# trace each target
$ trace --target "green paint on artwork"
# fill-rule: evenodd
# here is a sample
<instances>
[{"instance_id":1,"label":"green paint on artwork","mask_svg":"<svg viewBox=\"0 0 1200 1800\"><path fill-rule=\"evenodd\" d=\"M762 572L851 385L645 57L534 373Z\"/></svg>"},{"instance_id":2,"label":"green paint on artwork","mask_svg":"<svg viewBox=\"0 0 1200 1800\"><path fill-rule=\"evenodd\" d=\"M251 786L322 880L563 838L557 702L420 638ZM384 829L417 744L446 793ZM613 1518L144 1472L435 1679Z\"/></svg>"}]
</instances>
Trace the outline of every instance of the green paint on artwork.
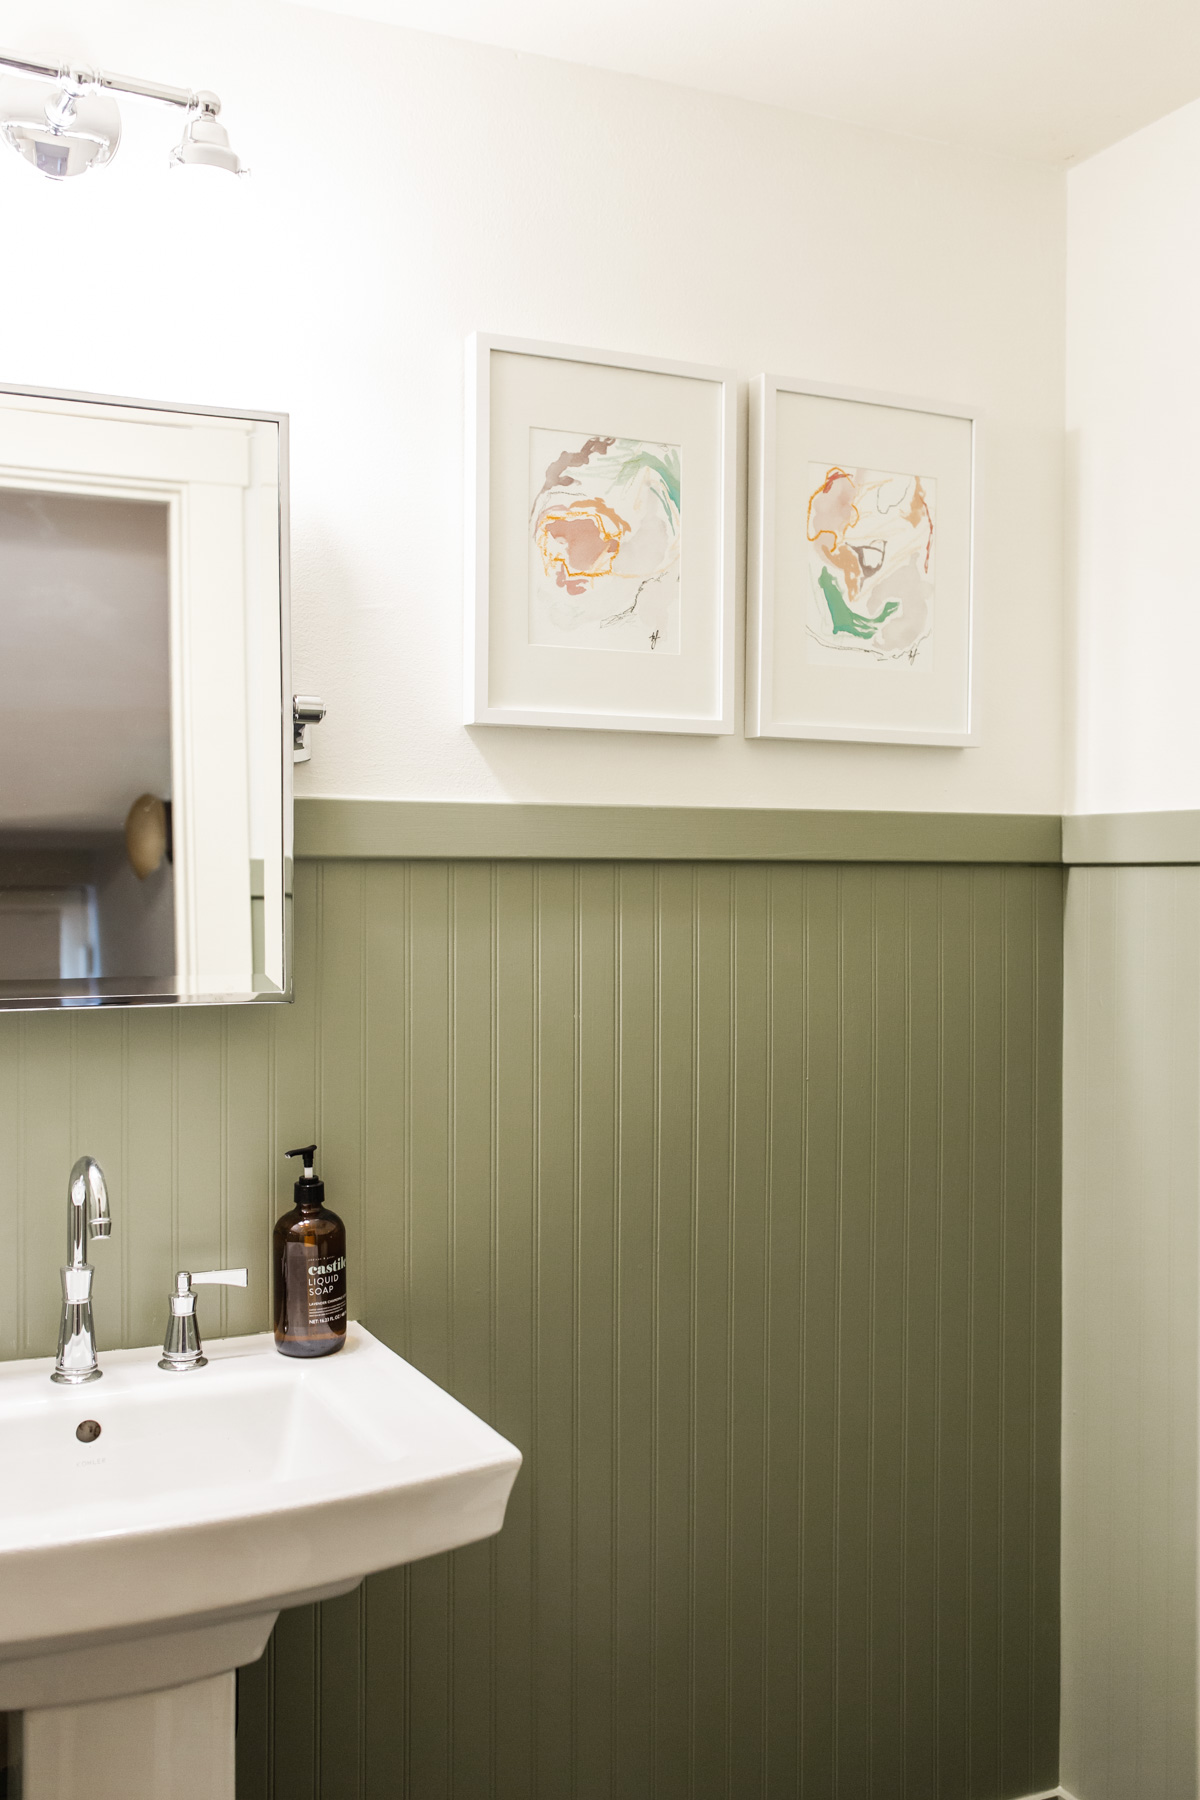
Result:
<instances>
[{"instance_id":1,"label":"green paint on artwork","mask_svg":"<svg viewBox=\"0 0 1200 1800\"><path fill-rule=\"evenodd\" d=\"M646 447L639 447L634 453L622 458L614 478L617 486L624 486L643 469L649 469L656 474L666 491L666 502L659 493L659 499L669 523L673 524L672 509L677 516L680 510L681 491L679 457L674 447L666 448L664 458L657 457ZM606 463L614 462L616 458L605 458ZM621 447L632 440L620 440Z\"/></svg>"},{"instance_id":2,"label":"green paint on artwork","mask_svg":"<svg viewBox=\"0 0 1200 1800\"><path fill-rule=\"evenodd\" d=\"M834 634L845 633L861 639L872 637L876 628L898 609L899 601L888 601L873 619L854 614L829 569L822 569L819 576L819 583L829 609Z\"/></svg>"},{"instance_id":3,"label":"green paint on artwork","mask_svg":"<svg viewBox=\"0 0 1200 1800\"><path fill-rule=\"evenodd\" d=\"M679 470L677 458L672 456L668 462L660 459L649 453L643 453L637 457L629 459L621 471L624 478L627 469L631 474L644 467L654 470L662 480L673 506L678 512L681 496Z\"/></svg>"}]
</instances>

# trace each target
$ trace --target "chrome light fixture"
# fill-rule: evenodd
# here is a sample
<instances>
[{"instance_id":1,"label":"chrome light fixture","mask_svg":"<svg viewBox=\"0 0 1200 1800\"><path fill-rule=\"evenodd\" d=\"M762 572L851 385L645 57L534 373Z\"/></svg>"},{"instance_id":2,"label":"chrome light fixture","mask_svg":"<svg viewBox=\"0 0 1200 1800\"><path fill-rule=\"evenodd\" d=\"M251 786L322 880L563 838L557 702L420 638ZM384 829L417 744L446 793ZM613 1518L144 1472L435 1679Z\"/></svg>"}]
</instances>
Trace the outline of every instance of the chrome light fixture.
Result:
<instances>
[{"instance_id":1,"label":"chrome light fixture","mask_svg":"<svg viewBox=\"0 0 1200 1800\"><path fill-rule=\"evenodd\" d=\"M120 141L121 121L118 106L105 94L65 84L48 86L12 79L0 85L0 133L38 171L56 180L86 172L89 168L103 166L115 153Z\"/></svg>"},{"instance_id":2,"label":"chrome light fixture","mask_svg":"<svg viewBox=\"0 0 1200 1800\"><path fill-rule=\"evenodd\" d=\"M237 174L248 174L230 145L227 130L217 121L222 102L208 90L198 92L81 67L40 63L0 52L0 68L14 73L0 84L0 134L27 162L50 179L61 180L104 166L115 155L121 136L121 116L111 90L177 107L188 114L182 139L172 153L172 162L181 166L209 166Z\"/></svg>"},{"instance_id":3,"label":"chrome light fixture","mask_svg":"<svg viewBox=\"0 0 1200 1800\"><path fill-rule=\"evenodd\" d=\"M215 94L205 91L196 96L196 109L190 113L181 141L171 153L173 162L182 166L210 166L236 174L248 173L240 165L237 154L230 145L228 133L218 121L220 102Z\"/></svg>"}]
</instances>

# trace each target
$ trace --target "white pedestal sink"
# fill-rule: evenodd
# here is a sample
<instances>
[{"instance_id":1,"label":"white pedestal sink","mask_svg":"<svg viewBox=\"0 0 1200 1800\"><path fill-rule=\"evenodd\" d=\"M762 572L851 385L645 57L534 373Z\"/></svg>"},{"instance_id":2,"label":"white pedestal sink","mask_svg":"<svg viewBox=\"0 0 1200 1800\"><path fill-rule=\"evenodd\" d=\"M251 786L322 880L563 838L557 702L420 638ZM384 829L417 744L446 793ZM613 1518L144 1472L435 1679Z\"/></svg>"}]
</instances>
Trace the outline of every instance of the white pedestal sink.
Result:
<instances>
[{"instance_id":1,"label":"white pedestal sink","mask_svg":"<svg viewBox=\"0 0 1200 1800\"><path fill-rule=\"evenodd\" d=\"M206 1341L207 1367L180 1374L158 1369L159 1346L103 1356L104 1381L73 1389L50 1383L51 1358L0 1365L0 1709L23 1712L23 1800L56 1800L75 1791L95 1800L233 1800L233 1669L260 1656L280 1608L346 1593L369 1573L487 1537L500 1529L520 1452L355 1323L342 1352L309 1362L277 1355L271 1334Z\"/></svg>"}]
</instances>

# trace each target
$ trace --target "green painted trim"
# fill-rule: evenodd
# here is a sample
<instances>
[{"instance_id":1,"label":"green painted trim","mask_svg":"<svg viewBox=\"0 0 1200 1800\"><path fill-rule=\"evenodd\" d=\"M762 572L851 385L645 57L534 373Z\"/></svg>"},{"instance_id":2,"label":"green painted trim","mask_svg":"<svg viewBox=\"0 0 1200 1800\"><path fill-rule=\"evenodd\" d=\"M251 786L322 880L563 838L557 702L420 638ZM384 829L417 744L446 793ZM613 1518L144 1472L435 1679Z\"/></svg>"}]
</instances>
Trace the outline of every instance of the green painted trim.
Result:
<instances>
[{"instance_id":1,"label":"green painted trim","mask_svg":"<svg viewBox=\"0 0 1200 1800\"><path fill-rule=\"evenodd\" d=\"M1073 865L1133 865L1200 864L1200 811L1181 811L1079 815L1063 819L1063 862Z\"/></svg>"},{"instance_id":2,"label":"green painted trim","mask_svg":"<svg viewBox=\"0 0 1200 1800\"><path fill-rule=\"evenodd\" d=\"M1056 815L923 813L770 809L534 805L308 798L295 801L296 856L309 859L494 859L823 862L1004 863L1058 865L1061 861L1061 819Z\"/></svg>"}]
</instances>

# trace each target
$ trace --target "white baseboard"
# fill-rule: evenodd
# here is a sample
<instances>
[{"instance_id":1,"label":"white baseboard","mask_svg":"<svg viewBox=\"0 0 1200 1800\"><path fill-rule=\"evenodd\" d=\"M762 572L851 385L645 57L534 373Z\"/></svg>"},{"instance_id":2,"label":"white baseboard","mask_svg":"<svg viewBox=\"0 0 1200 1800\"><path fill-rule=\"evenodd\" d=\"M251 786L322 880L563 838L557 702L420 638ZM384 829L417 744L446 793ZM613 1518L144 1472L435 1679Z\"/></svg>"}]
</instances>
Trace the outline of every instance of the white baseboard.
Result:
<instances>
[{"instance_id":1,"label":"white baseboard","mask_svg":"<svg viewBox=\"0 0 1200 1800\"><path fill-rule=\"evenodd\" d=\"M1076 1800L1075 1796L1071 1795L1065 1788L1057 1787L1049 1790L1044 1790L1022 1797L1022 1800Z\"/></svg>"}]
</instances>

